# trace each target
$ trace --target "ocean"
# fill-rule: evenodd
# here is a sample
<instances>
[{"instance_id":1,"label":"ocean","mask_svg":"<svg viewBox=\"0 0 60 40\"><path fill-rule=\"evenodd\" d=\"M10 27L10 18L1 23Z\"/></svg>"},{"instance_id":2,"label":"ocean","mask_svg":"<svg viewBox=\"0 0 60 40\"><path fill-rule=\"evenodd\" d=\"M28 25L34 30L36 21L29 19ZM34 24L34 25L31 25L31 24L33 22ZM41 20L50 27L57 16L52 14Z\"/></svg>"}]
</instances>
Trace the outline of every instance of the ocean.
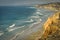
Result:
<instances>
[{"instance_id":1,"label":"ocean","mask_svg":"<svg viewBox=\"0 0 60 40\"><path fill-rule=\"evenodd\" d=\"M55 12L53 11L52 11L44 9L40 8L42 9L35 8L37 7L29 6L0 6L0 40L23 40L23 36L24 37L33 32L36 32L41 26L42 28L43 23L46 21L49 16L50 16ZM18 37L18 38L17 39L17 37Z\"/></svg>"}]
</instances>

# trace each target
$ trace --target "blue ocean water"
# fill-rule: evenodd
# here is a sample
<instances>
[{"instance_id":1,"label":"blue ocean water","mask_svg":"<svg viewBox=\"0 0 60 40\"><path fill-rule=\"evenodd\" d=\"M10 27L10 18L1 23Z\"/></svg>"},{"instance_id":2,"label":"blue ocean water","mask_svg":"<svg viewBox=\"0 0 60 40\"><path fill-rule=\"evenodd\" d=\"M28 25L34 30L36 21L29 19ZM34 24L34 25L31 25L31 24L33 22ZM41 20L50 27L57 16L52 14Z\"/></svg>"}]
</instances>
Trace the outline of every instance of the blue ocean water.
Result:
<instances>
[{"instance_id":1,"label":"blue ocean water","mask_svg":"<svg viewBox=\"0 0 60 40\"><path fill-rule=\"evenodd\" d=\"M34 25L37 26L39 25L36 25L42 23L51 15L52 15L53 11L51 11L43 9L38 9L34 7L28 6L0 6L0 40L4 40L13 39L11 38L17 35L18 35L18 32L20 36L20 34L23 35L21 34L27 30L33 29L32 30L35 28L36 31L37 29L38 28L34 27ZM39 26L40 28L42 25ZM24 33L24 35L25 35L25 34Z\"/></svg>"}]
</instances>

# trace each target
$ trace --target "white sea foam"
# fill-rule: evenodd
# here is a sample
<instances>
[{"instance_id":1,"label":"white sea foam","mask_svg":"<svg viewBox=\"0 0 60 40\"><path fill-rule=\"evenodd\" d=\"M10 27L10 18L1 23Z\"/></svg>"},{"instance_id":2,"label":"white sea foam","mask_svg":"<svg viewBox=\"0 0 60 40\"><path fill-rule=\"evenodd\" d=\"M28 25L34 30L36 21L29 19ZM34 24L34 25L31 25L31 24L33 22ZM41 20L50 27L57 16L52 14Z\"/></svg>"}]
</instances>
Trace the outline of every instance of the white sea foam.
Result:
<instances>
[{"instance_id":1,"label":"white sea foam","mask_svg":"<svg viewBox=\"0 0 60 40\"><path fill-rule=\"evenodd\" d=\"M25 24L24 26L18 27L11 28L7 28L8 32L14 31L14 30L25 27Z\"/></svg>"},{"instance_id":2,"label":"white sea foam","mask_svg":"<svg viewBox=\"0 0 60 40\"><path fill-rule=\"evenodd\" d=\"M10 25L12 26L8 26L11 28L15 26L15 24Z\"/></svg>"},{"instance_id":3,"label":"white sea foam","mask_svg":"<svg viewBox=\"0 0 60 40\"><path fill-rule=\"evenodd\" d=\"M0 31L0 35L1 37L4 33Z\"/></svg>"},{"instance_id":4,"label":"white sea foam","mask_svg":"<svg viewBox=\"0 0 60 40\"><path fill-rule=\"evenodd\" d=\"M42 13L37 11L36 14L39 15L44 15Z\"/></svg>"},{"instance_id":5,"label":"white sea foam","mask_svg":"<svg viewBox=\"0 0 60 40\"><path fill-rule=\"evenodd\" d=\"M37 24L41 22L35 22L37 23L33 23L33 24Z\"/></svg>"},{"instance_id":6,"label":"white sea foam","mask_svg":"<svg viewBox=\"0 0 60 40\"><path fill-rule=\"evenodd\" d=\"M41 21L42 21L42 19L38 19Z\"/></svg>"},{"instance_id":7,"label":"white sea foam","mask_svg":"<svg viewBox=\"0 0 60 40\"><path fill-rule=\"evenodd\" d=\"M24 30L23 30L20 34L24 33Z\"/></svg>"},{"instance_id":8,"label":"white sea foam","mask_svg":"<svg viewBox=\"0 0 60 40\"><path fill-rule=\"evenodd\" d=\"M36 8L34 7L27 7L30 8Z\"/></svg>"},{"instance_id":9,"label":"white sea foam","mask_svg":"<svg viewBox=\"0 0 60 40\"><path fill-rule=\"evenodd\" d=\"M24 29L21 33L17 33L15 36L10 39L10 40L14 40L15 39L24 32Z\"/></svg>"},{"instance_id":10,"label":"white sea foam","mask_svg":"<svg viewBox=\"0 0 60 40\"><path fill-rule=\"evenodd\" d=\"M33 24L32 24L28 27L31 28L33 27Z\"/></svg>"},{"instance_id":11,"label":"white sea foam","mask_svg":"<svg viewBox=\"0 0 60 40\"><path fill-rule=\"evenodd\" d=\"M38 14L40 14L40 12L35 12Z\"/></svg>"},{"instance_id":12,"label":"white sea foam","mask_svg":"<svg viewBox=\"0 0 60 40\"><path fill-rule=\"evenodd\" d=\"M39 16L32 16L29 18L39 18Z\"/></svg>"},{"instance_id":13,"label":"white sea foam","mask_svg":"<svg viewBox=\"0 0 60 40\"><path fill-rule=\"evenodd\" d=\"M40 23L40 21L36 22L35 22L31 24L29 28L31 28L35 25Z\"/></svg>"},{"instance_id":14,"label":"white sea foam","mask_svg":"<svg viewBox=\"0 0 60 40\"><path fill-rule=\"evenodd\" d=\"M19 34L18 32L15 36L10 39L10 40L14 40Z\"/></svg>"},{"instance_id":15,"label":"white sea foam","mask_svg":"<svg viewBox=\"0 0 60 40\"><path fill-rule=\"evenodd\" d=\"M41 22L39 21L34 23L32 24L39 24Z\"/></svg>"},{"instance_id":16,"label":"white sea foam","mask_svg":"<svg viewBox=\"0 0 60 40\"><path fill-rule=\"evenodd\" d=\"M31 19L28 21L24 21L27 22L33 22L35 20Z\"/></svg>"},{"instance_id":17,"label":"white sea foam","mask_svg":"<svg viewBox=\"0 0 60 40\"><path fill-rule=\"evenodd\" d=\"M37 9L37 11L40 11L40 9Z\"/></svg>"}]
</instances>

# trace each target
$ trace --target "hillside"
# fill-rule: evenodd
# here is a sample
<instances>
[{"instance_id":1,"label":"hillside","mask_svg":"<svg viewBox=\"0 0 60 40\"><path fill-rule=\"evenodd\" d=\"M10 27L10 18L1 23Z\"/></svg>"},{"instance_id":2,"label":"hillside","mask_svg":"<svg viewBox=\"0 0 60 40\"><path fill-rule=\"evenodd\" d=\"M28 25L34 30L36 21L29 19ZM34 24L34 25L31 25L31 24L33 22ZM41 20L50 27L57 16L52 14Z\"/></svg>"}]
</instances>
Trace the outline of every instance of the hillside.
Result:
<instances>
[{"instance_id":1,"label":"hillside","mask_svg":"<svg viewBox=\"0 0 60 40\"><path fill-rule=\"evenodd\" d=\"M40 4L36 5L36 8L44 8L49 10L58 11L60 10L60 2L55 2L57 3L52 3L44 4Z\"/></svg>"},{"instance_id":2,"label":"hillside","mask_svg":"<svg viewBox=\"0 0 60 40\"><path fill-rule=\"evenodd\" d=\"M60 40L60 12L58 12L53 15L53 16L48 18L48 19L43 26L44 27L44 31L42 36L41 36L40 40Z\"/></svg>"}]
</instances>

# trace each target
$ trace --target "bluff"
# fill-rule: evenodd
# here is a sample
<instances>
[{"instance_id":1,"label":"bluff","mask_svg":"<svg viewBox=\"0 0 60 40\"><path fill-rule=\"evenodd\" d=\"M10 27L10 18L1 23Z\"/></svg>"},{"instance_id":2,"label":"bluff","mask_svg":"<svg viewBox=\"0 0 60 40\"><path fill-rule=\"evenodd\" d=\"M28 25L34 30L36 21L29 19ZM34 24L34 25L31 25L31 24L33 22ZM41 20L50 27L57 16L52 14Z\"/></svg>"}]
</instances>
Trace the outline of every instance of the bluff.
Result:
<instances>
[{"instance_id":1,"label":"bluff","mask_svg":"<svg viewBox=\"0 0 60 40\"><path fill-rule=\"evenodd\" d=\"M49 17L47 21L44 23L43 28L44 26L44 31L41 37L42 38L37 39L40 40L60 40L60 12L56 12L53 16Z\"/></svg>"},{"instance_id":2,"label":"bluff","mask_svg":"<svg viewBox=\"0 0 60 40\"><path fill-rule=\"evenodd\" d=\"M41 4L36 5L36 8L42 8L55 11L59 11L60 9L60 2L57 2L53 3Z\"/></svg>"}]
</instances>

